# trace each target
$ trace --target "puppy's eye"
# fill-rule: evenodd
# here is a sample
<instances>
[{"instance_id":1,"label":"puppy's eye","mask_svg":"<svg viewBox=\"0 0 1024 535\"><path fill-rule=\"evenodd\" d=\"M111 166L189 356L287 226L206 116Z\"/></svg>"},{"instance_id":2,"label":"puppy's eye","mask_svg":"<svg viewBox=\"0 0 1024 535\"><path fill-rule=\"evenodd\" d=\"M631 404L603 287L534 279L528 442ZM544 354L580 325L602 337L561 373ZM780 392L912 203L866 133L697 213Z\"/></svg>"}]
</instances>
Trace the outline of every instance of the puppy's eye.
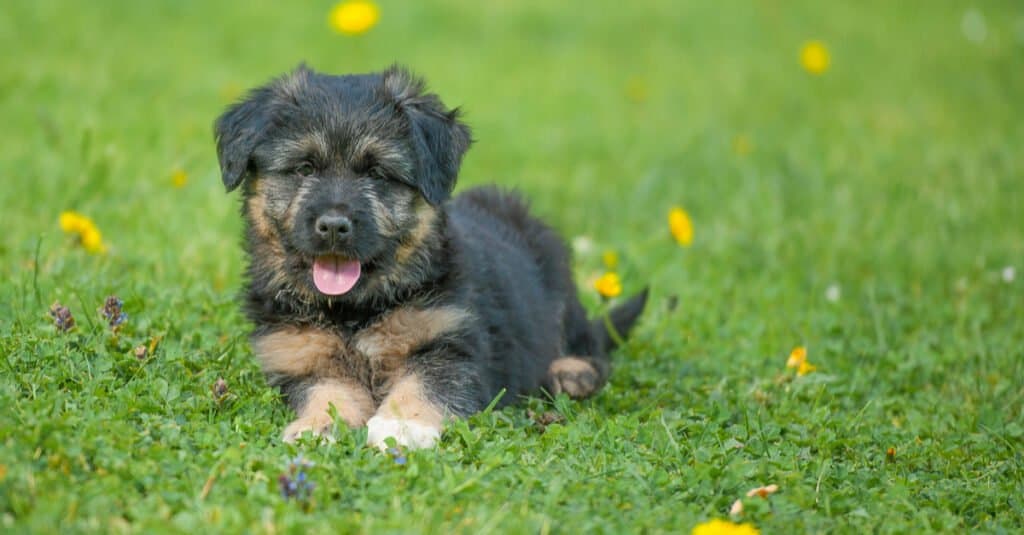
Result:
<instances>
[{"instance_id":1,"label":"puppy's eye","mask_svg":"<svg viewBox=\"0 0 1024 535\"><path fill-rule=\"evenodd\" d=\"M382 179L386 178L386 174L383 169L379 166L373 166L367 171L367 175L372 178L378 179Z\"/></svg>"},{"instance_id":2,"label":"puppy's eye","mask_svg":"<svg viewBox=\"0 0 1024 535\"><path fill-rule=\"evenodd\" d=\"M372 178L384 178L383 170L381 169L376 160L372 155L365 155L355 162L352 167L353 171L360 175Z\"/></svg>"},{"instance_id":3,"label":"puppy's eye","mask_svg":"<svg viewBox=\"0 0 1024 535\"><path fill-rule=\"evenodd\" d=\"M312 176L315 170L313 166L310 162L304 162L297 167L296 166L295 173L300 176L305 177Z\"/></svg>"}]
</instances>

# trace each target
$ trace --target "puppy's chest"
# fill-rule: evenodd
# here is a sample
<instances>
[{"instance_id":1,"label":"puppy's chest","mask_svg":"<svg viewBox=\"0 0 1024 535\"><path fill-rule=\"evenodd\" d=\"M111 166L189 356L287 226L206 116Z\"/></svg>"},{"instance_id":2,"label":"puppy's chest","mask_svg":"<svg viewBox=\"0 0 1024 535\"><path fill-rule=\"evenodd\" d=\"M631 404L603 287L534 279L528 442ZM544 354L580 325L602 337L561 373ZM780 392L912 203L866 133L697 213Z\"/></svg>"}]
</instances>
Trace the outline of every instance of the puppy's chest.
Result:
<instances>
[{"instance_id":1,"label":"puppy's chest","mask_svg":"<svg viewBox=\"0 0 1024 535\"><path fill-rule=\"evenodd\" d=\"M359 378L369 386L375 386L390 380L394 374L401 370L405 362L416 348L413 344L422 339L416 332L398 329L383 321L350 334L338 334L345 350L334 357L335 363L342 368L340 371L344 374Z\"/></svg>"},{"instance_id":2,"label":"puppy's chest","mask_svg":"<svg viewBox=\"0 0 1024 535\"><path fill-rule=\"evenodd\" d=\"M370 325L347 336L344 343L347 350L338 364L348 369L348 373L357 377L375 392L389 384L402 370L407 360L418 350L440 337L455 332L464 327L470 315L462 309L448 306L436 307L413 307L409 306L392 311Z\"/></svg>"},{"instance_id":3,"label":"puppy's chest","mask_svg":"<svg viewBox=\"0 0 1024 535\"><path fill-rule=\"evenodd\" d=\"M343 377L355 379L373 389L385 385L401 372L407 360L417 351L438 338L458 331L464 327L470 318L469 312L453 306L416 307L408 306L391 311L369 325L356 331L314 326L284 328L256 338L252 344L265 372L276 375L299 376Z\"/></svg>"}]
</instances>

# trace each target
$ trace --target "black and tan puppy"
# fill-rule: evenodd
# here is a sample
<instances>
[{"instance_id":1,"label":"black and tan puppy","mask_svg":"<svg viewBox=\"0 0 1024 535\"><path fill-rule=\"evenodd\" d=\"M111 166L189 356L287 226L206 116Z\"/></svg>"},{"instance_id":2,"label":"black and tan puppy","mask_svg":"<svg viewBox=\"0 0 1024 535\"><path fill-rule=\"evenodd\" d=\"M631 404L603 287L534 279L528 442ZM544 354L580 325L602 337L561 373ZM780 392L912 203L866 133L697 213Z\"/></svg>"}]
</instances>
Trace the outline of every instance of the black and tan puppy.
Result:
<instances>
[{"instance_id":1,"label":"black and tan puppy","mask_svg":"<svg viewBox=\"0 0 1024 535\"><path fill-rule=\"evenodd\" d=\"M484 408L505 388L504 403L543 389L580 398L593 394L608 379L611 339L600 322L590 323L576 295L564 242L550 228L528 214L525 204L515 195L490 188L471 190L450 200L462 158L470 143L470 130L417 79L401 68L363 75L327 76L303 67L252 92L217 119L215 132L223 182L229 191L242 186L249 262L245 309L254 324L253 347L271 384L279 386L298 416L283 432L287 442L304 432L327 433L332 425L329 406L351 427L368 425L368 443L382 447L387 436L408 447L428 447L437 441L445 418L469 415ZM610 321L621 334L627 332L642 310L646 295L641 293L612 312Z\"/></svg>"}]
</instances>

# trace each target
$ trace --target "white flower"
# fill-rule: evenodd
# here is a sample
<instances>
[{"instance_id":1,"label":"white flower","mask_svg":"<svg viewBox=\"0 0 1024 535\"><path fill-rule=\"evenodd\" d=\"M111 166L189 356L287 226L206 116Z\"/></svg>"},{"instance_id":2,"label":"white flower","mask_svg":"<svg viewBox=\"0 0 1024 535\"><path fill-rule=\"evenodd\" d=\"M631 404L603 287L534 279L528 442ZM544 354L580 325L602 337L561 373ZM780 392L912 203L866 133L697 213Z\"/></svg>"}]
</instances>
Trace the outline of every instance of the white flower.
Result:
<instances>
[{"instance_id":1,"label":"white flower","mask_svg":"<svg viewBox=\"0 0 1024 535\"><path fill-rule=\"evenodd\" d=\"M1007 266L1002 269L1001 273L1002 279L1006 283L1010 283L1014 281L1016 273L1014 266Z\"/></svg>"},{"instance_id":2,"label":"white flower","mask_svg":"<svg viewBox=\"0 0 1024 535\"><path fill-rule=\"evenodd\" d=\"M589 255L593 252L595 247L593 241L590 237L581 235L582 236L576 236L572 241L572 248L576 254L583 256Z\"/></svg>"},{"instance_id":3,"label":"white flower","mask_svg":"<svg viewBox=\"0 0 1024 535\"><path fill-rule=\"evenodd\" d=\"M841 287L837 284L833 283L827 287L824 295L827 301L832 302L837 302L841 297Z\"/></svg>"}]
</instances>

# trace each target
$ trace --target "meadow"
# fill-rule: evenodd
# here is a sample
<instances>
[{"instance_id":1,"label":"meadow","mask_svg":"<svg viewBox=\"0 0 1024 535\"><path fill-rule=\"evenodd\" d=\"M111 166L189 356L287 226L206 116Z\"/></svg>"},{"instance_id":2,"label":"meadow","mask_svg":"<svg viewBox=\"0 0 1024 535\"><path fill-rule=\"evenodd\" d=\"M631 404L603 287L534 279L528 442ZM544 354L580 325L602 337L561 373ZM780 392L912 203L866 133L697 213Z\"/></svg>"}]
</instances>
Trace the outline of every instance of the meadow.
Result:
<instances>
[{"instance_id":1,"label":"meadow","mask_svg":"<svg viewBox=\"0 0 1024 535\"><path fill-rule=\"evenodd\" d=\"M0 215L0 531L11 533L411 533L687 533L719 518L768 533L1014 533L1024 529L1024 42L1024 8L1017 2L706 2L380 1L378 23L361 35L340 34L327 24L333 2L15 1L0 11ZM596 315L607 305L592 283L608 270L620 276L624 296L650 285L652 300L634 335L615 355L611 383L584 403L541 396L451 424L437 449L390 455L365 447L365 430L341 431L334 445L279 442L292 413L266 383L251 353L237 299L243 266L238 196L223 193L212 138L212 121L245 90L304 62L326 72L367 72L399 62L423 74L448 105L461 106L477 140L464 162L458 190L493 182L522 190L538 213L574 243L580 292ZM309 496L284 497L280 479L297 455L308 461ZM683 208L692 222L693 241L674 239L667 218L672 208ZM69 309L76 326L64 333L48 312L56 301ZM124 318L99 311L111 295L121 298ZM60 226L68 210L89 218L89 223ZM804 369L786 366L806 348ZM800 59L812 41L819 56Z\"/></svg>"}]
</instances>

